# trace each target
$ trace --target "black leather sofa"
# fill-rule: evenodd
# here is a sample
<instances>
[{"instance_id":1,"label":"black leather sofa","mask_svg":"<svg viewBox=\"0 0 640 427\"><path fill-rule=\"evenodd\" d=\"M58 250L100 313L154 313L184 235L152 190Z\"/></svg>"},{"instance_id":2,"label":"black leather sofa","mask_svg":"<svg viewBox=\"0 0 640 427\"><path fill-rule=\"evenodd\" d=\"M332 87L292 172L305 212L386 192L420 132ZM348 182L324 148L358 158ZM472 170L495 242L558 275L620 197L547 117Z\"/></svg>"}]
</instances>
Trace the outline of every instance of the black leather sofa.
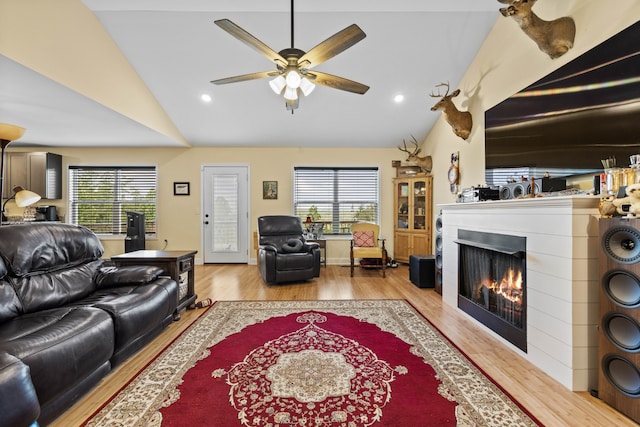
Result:
<instances>
[{"instance_id":1,"label":"black leather sofa","mask_svg":"<svg viewBox=\"0 0 640 427\"><path fill-rule=\"evenodd\" d=\"M260 272L264 281L269 284L309 280L320 276L320 261L321 257L319 244L314 242L306 242L303 236L303 231L301 219L295 216L275 215L258 217L258 223L259 241L258 260Z\"/></svg>"},{"instance_id":2,"label":"black leather sofa","mask_svg":"<svg viewBox=\"0 0 640 427\"><path fill-rule=\"evenodd\" d=\"M178 301L178 285L174 280L160 276L162 269L148 266L104 267L102 258L103 248L97 236L87 228L59 223L0 225L0 427L29 425L36 419L42 425L48 424L78 400L117 365L144 346L172 322ZM3 416L10 413L12 418Z\"/></svg>"}]
</instances>

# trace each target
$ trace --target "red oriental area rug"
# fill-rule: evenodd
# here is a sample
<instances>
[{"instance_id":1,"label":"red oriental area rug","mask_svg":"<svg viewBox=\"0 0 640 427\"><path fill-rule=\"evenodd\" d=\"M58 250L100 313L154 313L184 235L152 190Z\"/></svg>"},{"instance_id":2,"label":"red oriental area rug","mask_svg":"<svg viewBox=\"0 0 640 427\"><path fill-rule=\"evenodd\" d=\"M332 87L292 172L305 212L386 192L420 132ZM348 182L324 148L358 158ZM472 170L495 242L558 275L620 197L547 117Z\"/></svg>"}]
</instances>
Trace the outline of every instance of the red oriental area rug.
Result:
<instances>
[{"instance_id":1,"label":"red oriental area rug","mask_svg":"<svg viewBox=\"0 0 640 427\"><path fill-rule=\"evenodd\" d=\"M206 425L211 426L317 426L346 427L369 426L534 426L538 424L479 370L405 300L371 300L367 301L317 301L217 302L84 425L91 426L117 425L164 426Z\"/></svg>"}]
</instances>

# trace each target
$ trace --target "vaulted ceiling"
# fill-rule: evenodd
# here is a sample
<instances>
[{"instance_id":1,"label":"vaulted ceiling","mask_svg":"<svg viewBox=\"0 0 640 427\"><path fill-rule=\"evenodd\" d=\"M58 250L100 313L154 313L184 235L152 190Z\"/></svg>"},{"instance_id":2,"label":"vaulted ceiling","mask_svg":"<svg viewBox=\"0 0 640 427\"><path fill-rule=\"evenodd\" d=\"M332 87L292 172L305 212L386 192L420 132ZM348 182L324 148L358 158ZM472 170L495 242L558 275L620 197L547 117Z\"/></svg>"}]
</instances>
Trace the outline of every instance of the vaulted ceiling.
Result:
<instances>
[{"instance_id":1,"label":"vaulted ceiling","mask_svg":"<svg viewBox=\"0 0 640 427\"><path fill-rule=\"evenodd\" d=\"M290 0L82 0L0 0L0 122L18 124L28 129L19 143L28 146L100 147L271 146L328 147L394 147L413 136L422 141L441 113L429 111L435 100L429 96L439 82L449 81L454 89L499 16L499 3L494 0L331 0L319 2L294 0L294 47L306 51L354 22L367 34L365 39L316 68L321 71L370 85L367 94L359 95L319 85L311 95L300 100L300 106L293 114L286 110L283 99L272 92L266 78L224 85L211 85L211 80L254 72L276 70L272 63L215 25L214 20L228 18L276 51L290 47ZM395 95L404 95L404 101L395 103ZM208 104L201 99L202 94L212 97Z\"/></svg>"}]
</instances>

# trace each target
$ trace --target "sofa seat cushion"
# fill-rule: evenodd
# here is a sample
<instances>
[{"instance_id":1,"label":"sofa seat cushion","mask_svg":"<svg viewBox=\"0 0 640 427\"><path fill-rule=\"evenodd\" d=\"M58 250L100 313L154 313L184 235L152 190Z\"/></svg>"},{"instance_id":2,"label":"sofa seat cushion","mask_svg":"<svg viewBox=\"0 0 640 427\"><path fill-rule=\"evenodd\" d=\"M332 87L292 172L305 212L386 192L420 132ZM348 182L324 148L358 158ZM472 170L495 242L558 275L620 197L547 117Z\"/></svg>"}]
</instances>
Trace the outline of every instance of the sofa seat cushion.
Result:
<instances>
[{"instance_id":1,"label":"sofa seat cushion","mask_svg":"<svg viewBox=\"0 0 640 427\"><path fill-rule=\"evenodd\" d=\"M89 305L99 308L110 314L113 320L115 328L115 344L114 353L116 353L163 324L166 319L172 317L177 305L178 297L178 287L175 281L169 279L161 278L153 284L134 286L123 286L98 290L93 294L83 300L77 302L76 304Z\"/></svg>"},{"instance_id":2,"label":"sofa seat cushion","mask_svg":"<svg viewBox=\"0 0 640 427\"><path fill-rule=\"evenodd\" d=\"M293 253L282 256L276 256L276 271L309 269L313 267L314 263L314 255L311 253Z\"/></svg>"},{"instance_id":3,"label":"sofa seat cushion","mask_svg":"<svg viewBox=\"0 0 640 427\"><path fill-rule=\"evenodd\" d=\"M18 358L30 368L32 380L41 406L54 399L60 394L65 392L71 385L81 381L107 362L113 353L114 339L114 328L112 318L102 310L90 307L63 307L20 316L0 326L0 352L5 352Z\"/></svg>"}]
</instances>

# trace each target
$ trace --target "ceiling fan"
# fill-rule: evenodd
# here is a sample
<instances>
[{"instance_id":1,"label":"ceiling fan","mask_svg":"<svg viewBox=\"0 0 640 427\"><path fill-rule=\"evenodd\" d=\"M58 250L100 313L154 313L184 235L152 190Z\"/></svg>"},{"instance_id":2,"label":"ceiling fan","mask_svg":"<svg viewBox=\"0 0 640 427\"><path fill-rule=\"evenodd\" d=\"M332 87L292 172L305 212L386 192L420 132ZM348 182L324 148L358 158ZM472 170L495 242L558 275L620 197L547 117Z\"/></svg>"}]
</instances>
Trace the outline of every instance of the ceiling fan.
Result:
<instances>
[{"instance_id":1,"label":"ceiling fan","mask_svg":"<svg viewBox=\"0 0 640 427\"><path fill-rule=\"evenodd\" d=\"M293 6L294 0L291 0L291 47L277 52L228 19L215 20L215 24L236 38L257 51L275 64L277 69L272 71L265 71L214 80L210 82L219 85L269 77L275 77L270 83L271 88L278 94L284 94L286 109L292 111L298 107L300 93L308 96L315 87L314 83L333 88L363 95L368 90L369 86L341 77L317 71L311 69L344 51L366 37L365 33L354 23L330 37L306 52L294 47L294 19Z\"/></svg>"}]
</instances>

